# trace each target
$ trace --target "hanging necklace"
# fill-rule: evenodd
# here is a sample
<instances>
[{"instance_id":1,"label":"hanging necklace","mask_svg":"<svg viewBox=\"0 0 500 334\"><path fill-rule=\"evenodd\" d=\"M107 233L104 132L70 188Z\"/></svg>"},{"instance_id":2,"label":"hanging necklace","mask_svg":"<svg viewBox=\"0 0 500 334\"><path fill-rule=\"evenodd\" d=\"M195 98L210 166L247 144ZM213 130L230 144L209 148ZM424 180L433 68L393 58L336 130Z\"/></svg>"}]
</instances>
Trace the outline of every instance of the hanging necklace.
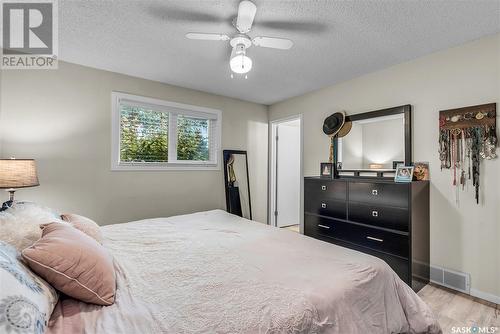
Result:
<instances>
[{"instance_id":1,"label":"hanging necklace","mask_svg":"<svg viewBox=\"0 0 500 334\"><path fill-rule=\"evenodd\" d=\"M465 188L465 184L466 180L465 175L465 149L466 151L465 145L466 147L465 140L465 132L462 128L461 132L460 149L460 167L461 171L460 178L460 183L463 191Z\"/></svg>"},{"instance_id":2,"label":"hanging necklace","mask_svg":"<svg viewBox=\"0 0 500 334\"><path fill-rule=\"evenodd\" d=\"M462 131L458 129L454 129L452 133L452 155L453 177L453 185L456 186L457 184L457 171L460 167L460 144L459 137Z\"/></svg>"},{"instance_id":3,"label":"hanging necklace","mask_svg":"<svg viewBox=\"0 0 500 334\"><path fill-rule=\"evenodd\" d=\"M446 136L447 131L443 129L440 130L439 141L439 155L441 164L440 165L441 170L443 170L443 168L446 168L447 145L447 141Z\"/></svg>"},{"instance_id":4,"label":"hanging necklace","mask_svg":"<svg viewBox=\"0 0 500 334\"><path fill-rule=\"evenodd\" d=\"M473 129L472 146L472 166L473 186L475 186L475 196L477 204L479 204L479 189L480 159L480 154L482 137L481 133L482 131L480 127L478 127Z\"/></svg>"},{"instance_id":5,"label":"hanging necklace","mask_svg":"<svg viewBox=\"0 0 500 334\"><path fill-rule=\"evenodd\" d=\"M440 131L439 144L439 150L441 165L441 169L449 169L451 166L451 134L450 130L445 129L441 129Z\"/></svg>"},{"instance_id":6,"label":"hanging necklace","mask_svg":"<svg viewBox=\"0 0 500 334\"><path fill-rule=\"evenodd\" d=\"M470 128L466 130L466 143L467 149L468 167L468 178L470 181L471 177L471 157L472 139L472 132Z\"/></svg>"}]
</instances>

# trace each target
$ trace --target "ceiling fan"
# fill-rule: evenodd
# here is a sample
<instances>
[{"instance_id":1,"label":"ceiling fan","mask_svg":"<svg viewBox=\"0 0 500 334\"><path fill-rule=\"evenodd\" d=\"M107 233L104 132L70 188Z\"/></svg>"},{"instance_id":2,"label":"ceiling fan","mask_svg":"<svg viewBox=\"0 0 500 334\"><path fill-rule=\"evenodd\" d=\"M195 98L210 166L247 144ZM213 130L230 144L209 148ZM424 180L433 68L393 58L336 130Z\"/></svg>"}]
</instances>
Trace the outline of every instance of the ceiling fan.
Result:
<instances>
[{"instance_id":1,"label":"ceiling fan","mask_svg":"<svg viewBox=\"0 0 500 334\"><path fill-rule=\"evenodd\" d=\"M257 36L252 39L248 34L251 30L257 9L255 4L247 0L242 0L239 5L237 17L232 20L233 26L237 29L237 33L231 36L223 34L192 32L186 34L187 39L199 40L222 41L229 41L232 48L230 60L230 67L232 71L237 74L247 74L252 68L253 61L247 54L247 49L253 46L286 50L290 49L293 45L292 40L282 38Z\"/></svg>"}]
</instances>

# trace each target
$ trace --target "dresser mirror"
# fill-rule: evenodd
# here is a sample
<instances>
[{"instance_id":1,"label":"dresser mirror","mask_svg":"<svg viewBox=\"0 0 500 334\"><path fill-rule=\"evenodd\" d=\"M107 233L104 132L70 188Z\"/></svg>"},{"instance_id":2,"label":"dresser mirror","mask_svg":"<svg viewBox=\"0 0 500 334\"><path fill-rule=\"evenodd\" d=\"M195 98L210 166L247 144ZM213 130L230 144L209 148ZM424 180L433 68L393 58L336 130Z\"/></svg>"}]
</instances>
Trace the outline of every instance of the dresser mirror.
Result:
<instances>
[{"instance_id":1,"label":"dresser mirror","mask_svg":"<svg viewBox=\"0 0 500 334\"><path fill-rule=\"evenodd\" d=\"M251 220L252 216L248 168L247 152L238 150L223 150L224 172L224 176L226 199L226 207L228 212Z\"/></svg>"},{"instance_id":2,"label":"dresser mirror","mask_svg":"<svg viewBox=\"0 0 500 334\"><path fill-rule=\"evenodd\" d=\"M351 129L347 135L338 139L338 165L340 170L345 171L373 171L394 170L398 164L402 164L407 165L411 164L411 105L407 105L398 107L352 115L346 117L346 122L350 122Z\"/></svg>"}]
</instances>

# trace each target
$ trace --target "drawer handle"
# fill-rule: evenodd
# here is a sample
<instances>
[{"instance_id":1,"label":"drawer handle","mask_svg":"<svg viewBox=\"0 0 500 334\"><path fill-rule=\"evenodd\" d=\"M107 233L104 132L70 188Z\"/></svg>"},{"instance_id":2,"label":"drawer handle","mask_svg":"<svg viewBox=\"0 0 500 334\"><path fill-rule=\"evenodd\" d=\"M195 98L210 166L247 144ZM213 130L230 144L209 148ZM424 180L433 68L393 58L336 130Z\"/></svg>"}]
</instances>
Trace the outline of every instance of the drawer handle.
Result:
<instances>
[{"instance_id":1,"label":"drawer handle","mask_svg":"<svg viewBox=\"0 0 500 334\"><path fill-rule=\"evenodd\" d=\"M324 185L322 185L321 188L321 190L326 191L327 187Z\"/></svg>"},{"instance_id":2,"label":"drawer handle","mask_svg":"<svg viewBox=\"0 0 500 334\"><path fill-rule=\"evenodd\" d=\"M383 239L375 238L376 237L367 236L366 238L370 240L371 240L379 242L383 242Z\"/></svg>"},{"instance_id":3,"label":"drawer handle","mask_svg":"<svg viewBox=\"0 0 500 334\"><path fill-rule=\"evenodd\" d=\"M321 203L321 207L324 209L328 207L327 206L326 203Z\"/></svg>"},{"instance_id":4,"label":"drawer handle","mask_svg":"<svg viewBox=\"0 0 500 334\"><path fill-rule=\"evenodd\" d=\"M378 217L378 211L372 211L372 216L374 217Z\"/></svg>"},{"instance_id":5,"label":"drawer handle","mask_svg":"<svg viewBox=\"0 0 500 334\"><path fill-rule=\"evenodd\" d=\"M377 196L378 194L378 190L374 189L372 191L372 195Z\"/></svg>"},{"instance_id":6,"label":"drawer handle","mask_svg":"<svg viewBox=\"0 0 500 334\"><path fill-rule=\"evenodd\" d=\"M326 229L330 229L330 227L325 225L319 224L318 223L318 227L320 227Z\"/></svg>"}]
</instances>

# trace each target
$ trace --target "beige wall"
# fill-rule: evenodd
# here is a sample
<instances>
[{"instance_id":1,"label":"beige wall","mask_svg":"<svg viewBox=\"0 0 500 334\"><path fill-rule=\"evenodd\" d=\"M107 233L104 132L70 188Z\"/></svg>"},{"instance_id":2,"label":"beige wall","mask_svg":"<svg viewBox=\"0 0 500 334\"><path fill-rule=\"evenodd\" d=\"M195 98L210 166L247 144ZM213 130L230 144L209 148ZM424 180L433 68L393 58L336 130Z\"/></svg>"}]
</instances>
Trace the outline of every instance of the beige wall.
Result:
<instances>
[{"instance_id":1,"label":"beige wall","mask_svg":"<svg viewBox=\"0 0 500 334\"><path fill-rule=\"evenodd\" d=\"M440 172L438 156L438 110L500 101L500 34L399 65L340 84L284 101L270 106L270 119L274 120L288 116L303 113L304 121L304 175L316 175L320 161L328 161L328 139L321 131L323 119L335 111L345 110L351 114L411 103L414 109L413 126L413 157L415 161L430 161L431 179L431 263L449 268L470 273L473 293L484 293L500 296L500 159L483 162L481 181L482 185L480 206L475 204L472 191L460 194L460 204L456 205L449 171Z\"/></svg>"},{"instance_id":2,"label":"beige wall","mask_svg":"<svg viewBox=\"0 0 500 334\"><path fill-rule=\"evenodd\" d=\"M248 150L253 212L255 220L267 222L267 107L242 101L113 73L61 62L58 70L21 71L13 70L0 72L0 157L12 156L38 159L41 187L18 191L18 198L33 200L62 211L77 212L88 216L103 224L122 222L151 217L157 217L225 207L225 198L223 184L223 168L219 171L174 171L148 172L110 171L111 122L111 91L118 91L222 110L222 148Z\"/></svg>"}]
</instances>

